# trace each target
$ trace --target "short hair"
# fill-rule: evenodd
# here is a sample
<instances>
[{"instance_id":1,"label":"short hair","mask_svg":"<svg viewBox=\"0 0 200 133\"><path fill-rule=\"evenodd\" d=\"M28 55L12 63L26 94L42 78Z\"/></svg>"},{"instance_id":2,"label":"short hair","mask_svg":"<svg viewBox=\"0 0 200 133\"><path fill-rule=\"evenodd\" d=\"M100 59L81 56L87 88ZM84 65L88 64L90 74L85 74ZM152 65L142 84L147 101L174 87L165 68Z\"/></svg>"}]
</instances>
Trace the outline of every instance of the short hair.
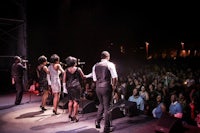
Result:
<instances>
[{"instance_id":1,"label":"short hair","mask_svg":"<svg viewBox=\"0 0 200 133\"><path fill-rule=\"evenodd\" d=\"M53 54L50 58L50 62L53 63L54 63L60 60L60 58L57 54Z\"/></svg>"},{"instance_id":2,"label":"short hair","mask_svg":"<svg viewBox=\"0 0 200 133\"><path fill-rule=\"evenodd\" d=\"M69 67L73 66L77 64L77 58L70 56L68 56L65 60L67 67Z\"/></svg>"},{"instance_id":3,"label":"short hair","mask_svg":"<svg viewBox=\"0 0 200 133\"><path fill-rule=\"evenodd\" d=\"M38 59L38 63L41 64L47 61L47 57L43 55L41 55Z\"/></svg>"},{"instance_id":4,"label":"short hair","mask_svg":"<svg viewBox=\"0 0 200 133\"><path fill-rule=\"evenodd\" d=\"M108 57L110 57L110 53L107 51L102 51L101 56L102 59L104 59Z\"/></svg>"},{"instance_id":5,"label":"short hair","mask_svg":"<svg viewBox=\"0 0 200 133\"><path fill-rule=\"evenodd\" d=\"M21 60L22 60L20 56L14 56L14 61L16 62L17 61L21 62Z\"/></svg>"},{"instance_id":6,"label":"short hair","mask_svg":"<svg viewBox=\"0 0 200 133\"><path fill-rule=\"evenodd\" d=\"M21 57L17 56L14 56L14 60L21 60Z\"/></svg>"}]
</instances>

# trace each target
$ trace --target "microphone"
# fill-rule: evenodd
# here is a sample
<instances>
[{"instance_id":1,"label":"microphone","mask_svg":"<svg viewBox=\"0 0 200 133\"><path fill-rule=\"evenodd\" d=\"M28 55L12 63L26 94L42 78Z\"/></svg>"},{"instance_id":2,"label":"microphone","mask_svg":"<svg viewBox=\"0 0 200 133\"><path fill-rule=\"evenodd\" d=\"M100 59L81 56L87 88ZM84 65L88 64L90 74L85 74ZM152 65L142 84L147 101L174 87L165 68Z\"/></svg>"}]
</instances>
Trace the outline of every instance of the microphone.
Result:
<instances>
[{"instance_id":1,"label":"microphone","mask_svg":"<svg viewBox=\"0 0 200 133\"><path fill-rule=\"evenodd\" d=\"M86 63L84 62L78 62L78 65L84 65Z\"/></svg>"},{"instance_id":2,"label":"microphone","mask_svg":"<svg viewBox=\"0 0 200 133\"><path fill-rule=\"evenodd\" d=\"M27 63L29 61L27 60L22 60L23 63Z\"/></svg>"},{"instance_id":3,"label":"microphone","mask_svg":"<svg viewBox=\"0 0 200 133\"><path fill-rule=\"evenodd\" d=\"M62 62L60 62L60 65L65 66L66 66L68 65Z\"/></svg>"},{"instance_id":4,"label":"microphone","mask_svg":"<svg viewBox=\"0 0 200 133\"><path fill-rule=\"evenodd\" d=\"M84 65L85 63L86 62L81 62L80 59L77 59L77 65Z\"/></svg>"}]
</instances>

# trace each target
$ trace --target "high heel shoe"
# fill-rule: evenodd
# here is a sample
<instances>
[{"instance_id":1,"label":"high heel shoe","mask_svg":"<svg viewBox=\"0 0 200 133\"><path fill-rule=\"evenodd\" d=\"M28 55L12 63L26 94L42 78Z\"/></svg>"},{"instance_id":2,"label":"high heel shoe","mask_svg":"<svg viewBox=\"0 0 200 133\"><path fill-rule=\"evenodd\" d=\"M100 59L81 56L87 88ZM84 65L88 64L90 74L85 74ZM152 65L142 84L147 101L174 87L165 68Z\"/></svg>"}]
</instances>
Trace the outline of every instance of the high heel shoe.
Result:
<instances>
[{"instance_id":1,"label":"high heel shoe","mask_svg":"<svg viewBox=\"0 0 200 133\"><path fill-rule=\"evenodd\" d=\"M58 115L57 111L53 110L53 113L56 115Z\"/></svg>"},{"instance_id":2,"label":"high heel shoe","mask_svg":"<svg viewBox=\"0 0 200 133\"><path fill-rule=\"evenodd\" d=\"M73 121L73 117L70 115L67 117L72 120L70 121Z\"/></svg>"},{"instance_id":3,"label":"high heel shoe","mask_svg":"<svg viewBox=\"0 0 200 133\"><path fill-rule=\"evenodd\" d=\"M72 117L72 121L77 122L80 120L75 117Z\"/></svg>"},{"instance_id":4,"label":"high heel shoe","mask_svg":"<svg viewBox=\"0 0 200 133\"><path fill-rule=\"evenodd\" d=\"M42 106L39 107L43 110L41 111L46 111L47 109Z\"/></svg>"},{"instance_id":5,"label":"high heel shoe","mask_svg":"<svg viewBox=\"0 0 200 133\"><path fill-rule=\"evenodd\" d=\"M101 123L96 121L98 120L95 120L95 124L96 128L100 129L101 128L100 124Z\"/></svg>"}]
</instances>

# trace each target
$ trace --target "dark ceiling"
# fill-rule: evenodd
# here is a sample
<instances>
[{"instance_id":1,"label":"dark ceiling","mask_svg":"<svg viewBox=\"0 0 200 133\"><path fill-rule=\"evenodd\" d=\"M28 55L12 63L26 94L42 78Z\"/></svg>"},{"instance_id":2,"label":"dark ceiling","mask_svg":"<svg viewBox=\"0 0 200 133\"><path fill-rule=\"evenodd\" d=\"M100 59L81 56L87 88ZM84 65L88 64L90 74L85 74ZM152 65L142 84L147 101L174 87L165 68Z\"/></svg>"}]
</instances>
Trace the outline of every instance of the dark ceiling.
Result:
<instances>
[{"instance_id":1,"label":"dark ceiling","mask_svg":"<svg viewBox=\"0 0 200 133\"><path fill-rule=\"evenodd\" d=\"M0 2L0 29L6 31L21 23L23 12L26 16L27 28L27 45L29 58L35 59L42 54L49 56L54 53L59 54L63 59L69 55L72 55L83 60L89 60L93 62L99 58L99 54L101 50L118 51L120 46L123 45L127 52L131 53L145 46L145 41L149 42L152 51L159 50L165 48L181 48L180 43L184 41L186 48L199 49L199 31L200 29L198 16L200 8L196 8L198 4L190 2L184 3L185 2L177 3L168 1L164 2L164 1L155 3L143 1L138 2L132 1L100 0L61 0L57 1L53 0L4 0ZM13 48L13 46L7 44L5 40L7 40L5 33L0 32L1 51L5 54ZM116 59L118 53L113 52Z\"/></svg>"}]
</instances>

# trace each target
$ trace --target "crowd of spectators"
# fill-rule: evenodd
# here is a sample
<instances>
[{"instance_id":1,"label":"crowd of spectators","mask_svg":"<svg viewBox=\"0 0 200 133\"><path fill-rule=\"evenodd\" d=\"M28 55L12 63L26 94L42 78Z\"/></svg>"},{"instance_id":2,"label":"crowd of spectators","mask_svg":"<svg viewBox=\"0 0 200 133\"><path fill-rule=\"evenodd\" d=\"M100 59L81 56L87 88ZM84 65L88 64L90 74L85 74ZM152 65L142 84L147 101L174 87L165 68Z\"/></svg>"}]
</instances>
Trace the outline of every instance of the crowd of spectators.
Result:
<instances>
[{"instance_id":1,"label":"crowd of spectators","mask_svg":"<svg viewBox=\"0 0 200 133\"><path fill-rule=\"evenodd\" d=\"M144 64L138 65L138 67L132 67L126 68L125 72L121 73L120 72L118 85L115 93L113 97L113 102L117 103L118 100L122 99L134 102L136 102L138 110L144 114L151 116L157 119L161 117L163 113L167 113L172 116L182 119L183 123L198 126L198 123L200 123L200 119L198 119L200 115L200 70L198 65L200 65L195 63L197 62L192 62L185 59L180 60L170 60L159 62L160 61L154 62L148 62ZM95 94L95 88L93 85L93 90Z\"/></svg>"},{"instance_id":2,"label":"crowd of spectators","mask_svg":"<svg viewBox=\"0 0 200 133\"><path fill-rule=\"evenodd\" d=\"M181 119L185 123L197 126L198 121L198 117L200 114L200 70L198 64L194 62L187 61L183 59L178 61L174 60L169 61L165 62L149 62L144 65L144 64L137 68L133 67L127 70L125 74L119 76L119 80L118 87L116 93L119 97L115 96L116 100L123 98L126 100L133 101L137 102L138 107L144 114L152 116L156 118L160 118L163 113L167 113L173 116ZM137 91L139 96L136 100L134 97Z\"/></svg>"}]
</instances>

